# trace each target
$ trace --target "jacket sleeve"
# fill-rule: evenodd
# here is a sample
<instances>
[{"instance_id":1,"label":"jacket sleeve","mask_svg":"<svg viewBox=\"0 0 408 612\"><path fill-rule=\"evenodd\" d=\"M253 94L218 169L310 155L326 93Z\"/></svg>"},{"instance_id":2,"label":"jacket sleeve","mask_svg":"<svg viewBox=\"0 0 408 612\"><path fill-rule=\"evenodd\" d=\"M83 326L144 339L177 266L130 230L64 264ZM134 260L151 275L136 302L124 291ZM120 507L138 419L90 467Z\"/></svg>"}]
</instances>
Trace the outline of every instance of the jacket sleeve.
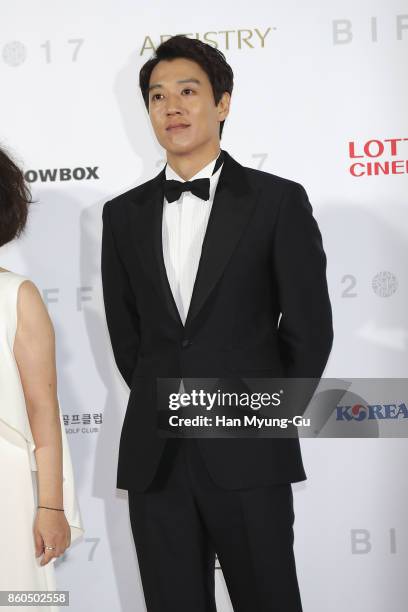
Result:
<instances>
[{"instance_id":1,"label":"jacket sleeve","mask_svg":"<svg viewBox=\"0 0 408 612\"><path fill-rule=\"evenodd\" d=\"M106 317L112 348L117 366L129 389L131 385L132 375L136 364L140 343L140 328L135 295L131 286L127 272L120 257L112 230L109 202L105 202L103 209L102 217L103 223L101 257L101 268L103 295Z\"/></svg>"},{"instance_id":2,"label":"jacket sleeve","mask_svg":"<svg viewBox=\"0 0 408 612\"><path fill-rule=\"evenodd\" d=\"M326 277L326 257L323 247L321 234L317 222L312 214L313 210L304 187L298 183L293 182L281 200L278 215L274 244L274 262L281 316L278 331L279 346L287 377L321 378L333 344L332 312Z\"/></svg>"}]
</instances>

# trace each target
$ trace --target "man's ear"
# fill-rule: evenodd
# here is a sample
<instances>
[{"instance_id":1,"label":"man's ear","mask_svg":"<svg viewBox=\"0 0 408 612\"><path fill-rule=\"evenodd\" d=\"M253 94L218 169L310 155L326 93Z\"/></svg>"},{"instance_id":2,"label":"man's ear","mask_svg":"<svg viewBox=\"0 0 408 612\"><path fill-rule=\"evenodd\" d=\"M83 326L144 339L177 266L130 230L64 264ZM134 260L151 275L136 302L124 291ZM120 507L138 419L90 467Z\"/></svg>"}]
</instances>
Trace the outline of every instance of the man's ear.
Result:
<instances>
[{"instance_id":1,"label":"man's ear","mask_svg":"<svg viewBox=\"0 0 408 612\"><path fill-rule=\"evenodd\" d=\"M224 120L228 116L230 105L231 100L231 96L228 92L224 92L217 106L218 110L218 113L220 122Z\"/></svg>"}]
</instances>

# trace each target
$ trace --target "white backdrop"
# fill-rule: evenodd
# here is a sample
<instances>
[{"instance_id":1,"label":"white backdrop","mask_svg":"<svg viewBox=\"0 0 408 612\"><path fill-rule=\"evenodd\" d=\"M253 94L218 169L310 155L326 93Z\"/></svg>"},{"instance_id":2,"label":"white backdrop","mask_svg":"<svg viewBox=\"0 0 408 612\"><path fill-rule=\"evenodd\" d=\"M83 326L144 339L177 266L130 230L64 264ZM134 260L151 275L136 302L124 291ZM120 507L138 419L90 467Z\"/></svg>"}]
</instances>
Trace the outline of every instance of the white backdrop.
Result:
<instances>
[{"instance_id":1,"label":"white backdrop","mask_svg":"<svg viewBox=\"0 0 408 612\"><path fill-rule=\"evenodd\" d=\"M1 140L22 163L38 203L32 206L26 236L0 250L0 266L30 277L41 290L56 328L59 394L73 460L86 536L57 561L58 588L70 589L72 611L87 611L92 601L99 611L145 611L128 514L126 492L115 489L118 441L128 393L113 360L104 314L100 274L101 212L104 201L154 176L163 165L164 152L156 142L138 87L138 71L164 37L182 32L218 45L235 71L235 86L221 144L240 162L301 182L307 190L322 232L328 262L328 279L333 308L335 340L325 375L335 377L404 377L407 371L408 141L408 83L407 79L408 3L402 0L349 0L296 2L289 0L222 3L210 0L204 3L127 0L71 0L67 2L16 0L2 7L0 38ZM406 439L301 440L308 481L293 484L295 507L295 551L304 612L406 612L408 599L406 572L408 553ZM232 610L221 571L217 570L217 599L220 612ZM375 175L377 161L391 173Z\"/></svg>"}]
</instances>

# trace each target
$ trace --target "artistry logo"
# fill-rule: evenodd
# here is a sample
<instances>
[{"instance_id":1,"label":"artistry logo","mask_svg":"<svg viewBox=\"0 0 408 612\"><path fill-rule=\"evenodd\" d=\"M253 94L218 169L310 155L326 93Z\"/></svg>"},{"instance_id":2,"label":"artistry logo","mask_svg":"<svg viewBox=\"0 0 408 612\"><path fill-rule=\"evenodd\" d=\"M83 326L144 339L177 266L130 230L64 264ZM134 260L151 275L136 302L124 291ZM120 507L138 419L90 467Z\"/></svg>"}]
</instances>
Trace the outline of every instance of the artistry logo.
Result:
<instances>
[{"instance_id":1,"label":"artistry logo","mask_svg":"<svg viewBox=\"0 0 408 612\"><path fill-rule=\"evenodd\" d=\"M210 31L202 33L184 33L184 35L190 38L200 39L204 42L211 45L215 48L222 48L226 50L235 49L245 49L264 48L266 37L277 27L268 27L263 31L258 28L233 29L217 31ZM141 46L140 55L150 54L156 50L156 46L151 36L146 35ZM160 44L174 35L172 34L160 34L158 44Z\"/></svg>"}]
</instances>

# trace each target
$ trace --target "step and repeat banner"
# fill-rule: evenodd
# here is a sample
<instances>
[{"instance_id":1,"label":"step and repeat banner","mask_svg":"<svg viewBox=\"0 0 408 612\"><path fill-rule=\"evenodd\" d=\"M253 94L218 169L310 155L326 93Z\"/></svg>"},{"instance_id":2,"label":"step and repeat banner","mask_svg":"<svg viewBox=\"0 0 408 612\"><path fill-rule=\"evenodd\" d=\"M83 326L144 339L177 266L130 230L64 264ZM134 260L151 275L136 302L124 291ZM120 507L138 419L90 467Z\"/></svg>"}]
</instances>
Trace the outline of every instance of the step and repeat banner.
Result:
<instances>
[{"instance_id":1,"label":"step and repeat banner","mask_svg":"<svg viewBox=\"0 0 408 612\"><path fill-rule=\"evenodd\" d=\"M128 515L127 492L116 488L117 451L128 392L114 362L104 314L100 270L102 207L107 200L155 176L164 165L165 153L157 143L137 84L140 67L167 36L183 33L219 47L234 70L234 92L220 145L241 163L300 182L306 189L321 230L328 261L327 273L333 309L335 338L325 377L406 377L408 361L407 296L408 208L408 3L402 0L312 1L301 3L291 0L221 3L211 0L204 3L127 0L14 1L3 6L0 32L1 124L0 141L24 168L34 199L25 236L0 250L0 266L31 277L41 291L56 329L59 398L70 445L85 533L56 563L58 588L69 589L72 611L85 612L92 605L100 611L142 612L146 610ZM408 604L407 580L408 536L407 438L301 439L307 481L293 484L295 511L295 553L304 612L405 612ZM232 610L221 569L216 567L217 606L221 612ZM401 405L408 401L405 393L379 402Z\"/></svg>"}]
</instances>

